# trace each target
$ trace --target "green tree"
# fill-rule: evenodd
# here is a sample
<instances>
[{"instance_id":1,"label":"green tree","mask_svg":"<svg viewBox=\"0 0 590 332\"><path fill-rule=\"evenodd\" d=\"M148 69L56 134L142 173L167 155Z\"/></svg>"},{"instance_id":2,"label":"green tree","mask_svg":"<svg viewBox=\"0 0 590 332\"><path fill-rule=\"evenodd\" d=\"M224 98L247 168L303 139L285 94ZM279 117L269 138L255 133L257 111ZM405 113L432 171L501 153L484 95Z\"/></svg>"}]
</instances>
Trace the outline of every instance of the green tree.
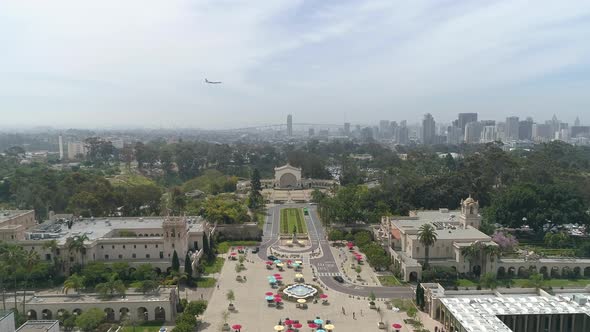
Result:
<instances>
[{"instance_id":1,"label":"green tree","mask_svg":"<svg viewBox=\"0 0 590 332\"><path fill-rule=\"evenodd\" d=\"M199 301L190 301L186 307L184 308L184 312L194 316L196 316L200 315L204 313L207 307L207 302L202 300L197 300Z\"/></svg>"},{"instance_id":2,"label":"green tree","mask_svg":"<svg viewBox=\"0 0 590 332\"><path fill-rule=\"evenodd\" d=\"M208 260L212 263L215 259L215 247L216 245L214 241L214 236L212 235L210 236L209 237L209 241L208 243L209 247L209 251L207 255Z\"/></svg>"},{"instance_id":3,"label":"green tree","mask_svg":"<svg viewBox=\"0 0 590 332\"><path fill-rule=\"evenodd\" d=\"M492 290L496 289L498 285L498 281L493 273L489 272L490 273L486 273L480 277L480 283L482 287L491 289Z\"/></svg>"},{"instance_id":4,"label":"green tree","mask_svg":"<svg viewBox=\"0 0 590 332\"><path fill-rule=\"evenodd\" d=\"M172 270L176 272L179 272L180 268L180 264L178 255L176 251L177 250L174 250L172 260Z\"/></svg>"},{"instance_id":5,"label":"green tree","mask_svg":"<svg viewBox=\"0 0 590 332\"><path fill-rule=\"evenodd\" d=\"M32 271L39 263L40 259L38 253L33 250L28 251L30 252L25 252L22 263L25 270L24 284L23 301L23 313L26 313L26 296L27 284Z\"/></svg>"},{"instance_id":6,"label":"green tree","mask_svg":"<svg viewBox=\"0 0 590 332\"><path fill-rule=\"evenodd\" d=\"M424 265L424 269L429 269L429 252L430 246L434 245L437 239L437 234L435 229L432 225L427 223L422 225L419 229L418 234L418 239L420 243L424 246L425 258Z\"/></svg>"},{"instance_id":7,"label":"green tree","mask_svg":"<svg viewBox=\"0 0 590 332\"><path fill-rule=\"evenodd\" d=\"M76 325L83 331L88 331L88 332L92 331L98 327L104 321L106 317L106 313L102 310L98 308L91 308L91 309L83 311L75 320Z\"/></svg>"},{"instance_id":8,"label":"green tree","mask_svg":"<svg viewBox=\"0 0 590 332\"><path fill-rule=\"evenodd\" d=\"M126 288L123 282L118 278L117 274L111 274L106 282L98 284L95 288L100 295L105 298L111 298L116 295L120 295L124 296L125 294Z\"/></svg>"},{"instance_id":9,"label":"green tree","mask_svg":"<svg viewBox=\"0 0 590 332\"><path fill-rule=\"evenodd\" d=\"M231 305L235 300L235 294L233 290L229 290L226 294L226 298L230 303Z\"/></svg>"},{"instance_id":10,"label":"green tree","mask_svg":"<svg viewBox=\"0 0 590 332\"><path fill-rule=\"evenodd\" d=\"M470 274L472 271L472 265L475 260L476 260L479 253L479 249L475 246L474 245L470 245L466 247L461 247L461 254L464 258L466 260L469 262L469 268L468 270Z\"/></svg>"},{"instance_id":11,"label":"green tree","mask_svg":"<svg viewBox=\"0 0 590 332\"><path fill-rule=\"evenodd\" d=\"M141 281L138 288L136 288L136 291L138 291L144 294L151 293L155 291L159 286L158 282L157 282L153 280L144 280L142 281Z\"/></svg>"},{"instance_id":12,"label":"green tree","mask_svg":"<svg viewBox=\"0 0 590 332\"><path fill-rule=\"evenodd\" d=\"M203 251L204 255L208 258L210 254L211 249L209 245L208 237L206 233L204 233L203 236L202 243Z\"/></svg>"},{"instance_id":13,"label":"green tree","mask_svg":"<svg viewBox=\"0 0 590 332\"><path fill-rule=\"evenodd\" d=\"M0 254L2 258L11 269L14 285L15 292L14 293L14 308L17 308L17 291L16 293L17 285L17 269L22 266L23 259L26 254L22 247L12 244L11 244L0 247L1 251Z\"/></svg>"},{"instance_id":14,"label":"green tree","mask_svg":"<svg viewBox=\"0 0 590 332\"><path fill-rule=\"evenodd\" d=\"M541 289L543 287L544 283L544 279L543 274L539 273L535 273L531 275L530 274L527 284L528 287L534 288L537 290Z\"/></svg>"},{"instance_id":15,"label":"green tree","mask_svg":"<svg viewBox=\"0 0 590 332\"><path fill-rule=\"evenodd\" d=\"M67 247L69 252L76 252L77 256L79 255L81 259L80 263L83 267L84 263L84 257L86 254L86 248L84 242L90 239L89 238L85 233L84 235L76 236L67 239Z\"/></svg>"},{"instance_id":16,"label":"green tree","mask_svg":"<svg viewBox=\"0 0 590 332\"><path fill-rule=\"evenodd\" d=\"M184 264L185 270L184 272L188 275L190 281L193 275L192 262L190 258L188 251L185 256Z\"/></svg>"},{"instance_id":17,"label":"green tree","mask_svg":"<svg viewBox=\"0 0 590 332\"><path fill-rule=\"evenodd\" d=\"M63 291L66 295L67 294L69 290L73 289L74 290L79 294L81 289L83 289L85 281L85 278L75 273L75 274L70 275L64 282Z\"/></svg>"},{"instance_id":18,"label":"green tree","mask_svg":"<svg viewBox=\"0 0 590 332\"><path fill-rule=\"evenodd\" d=\"M147 280L151 280L156 278L156 274L152 265L150 264L140 264L136 269L131 275L132 279L140 281Z\"/></svg>"}]
</instances>

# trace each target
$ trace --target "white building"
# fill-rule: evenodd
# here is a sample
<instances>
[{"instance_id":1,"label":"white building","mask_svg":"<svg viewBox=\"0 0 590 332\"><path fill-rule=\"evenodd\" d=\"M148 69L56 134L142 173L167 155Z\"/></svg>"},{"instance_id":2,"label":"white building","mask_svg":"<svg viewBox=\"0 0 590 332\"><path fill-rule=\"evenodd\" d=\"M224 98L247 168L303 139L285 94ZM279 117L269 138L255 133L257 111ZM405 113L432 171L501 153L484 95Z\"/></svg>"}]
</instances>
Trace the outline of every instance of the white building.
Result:
<instances>
[{"instance_id":1,"label":"white building","mask_svg":"<svg viewBox=\"0 0 590 332\"><path fill-rule=\"evenodd\" d=\"M68 141L67 146L68 159L73 160L75 160L79 158L79 156L85 156L87 152L86 145L82 142L69 142Z\"/></svg>"}]
</instances>

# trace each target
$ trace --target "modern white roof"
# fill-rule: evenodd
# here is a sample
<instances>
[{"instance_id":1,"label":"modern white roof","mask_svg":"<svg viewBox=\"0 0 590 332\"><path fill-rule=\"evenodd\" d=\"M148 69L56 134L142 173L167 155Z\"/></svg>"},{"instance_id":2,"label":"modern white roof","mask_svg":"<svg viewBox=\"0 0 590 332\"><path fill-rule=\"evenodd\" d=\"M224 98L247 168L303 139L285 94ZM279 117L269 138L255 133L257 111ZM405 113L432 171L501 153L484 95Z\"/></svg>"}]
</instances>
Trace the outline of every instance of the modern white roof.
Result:
<instances>
[{"instance_id":1,"label":"modern white roof","mask_svg":"<svg viewBox=\"0 0 590 332\"><path fill-rule=\"evenodd\" d=\"M509 295L485 297L479 295L476 297L463 296L459 297L446 297L439 299L446 308L461 324L466 331L471 332L511 332L513 331L498 318L499 315L525 315L574 314L586 314L590 315L590 303L586 303L582 305L572 300L574 293L569 295L551 296L535 296ZM577 294L577 296L586 296L583 294Z\"/></svg>"}]
</instances>

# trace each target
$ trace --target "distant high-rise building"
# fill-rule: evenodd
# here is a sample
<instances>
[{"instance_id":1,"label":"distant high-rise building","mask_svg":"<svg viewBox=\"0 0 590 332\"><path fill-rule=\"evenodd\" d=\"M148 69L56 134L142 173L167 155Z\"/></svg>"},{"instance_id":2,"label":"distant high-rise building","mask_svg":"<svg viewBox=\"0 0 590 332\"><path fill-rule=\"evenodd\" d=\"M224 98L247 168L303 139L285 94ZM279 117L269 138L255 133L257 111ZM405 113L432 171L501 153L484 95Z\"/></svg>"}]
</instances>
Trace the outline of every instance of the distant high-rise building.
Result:
<instances>
[{"instance_id":1,"label":"distant high-rise building","mask_svg":"<svg viewBox=\"0 0 590 332\"><path fill-rule=\"evenodd\" d=\"M292 116L290 113L287 117L287 136L291 137L292 135L293 137L292 117Z\"/></svg>"},{"instance_id":2,"label":"distant high-rise building","mask_svg":"<svg viewBox=\"0 0 590 332\"><path fill-rule=\"evenodd\" d=\"M447 129L447 144L452 145L458 145L462 143L464 138L462 131L462 129L456 126L449 126Z\"/></svg>"},{"instance_id":3,"label":"distant high-rise building","mask_svg":"<svg viewBox=\"0 0 590 332\"><path fill-rule=\"evenodd\" d=\"M58 139L59 149L59 158L61 162L64 158L63 142L63 138L62 135L59 135Z\"/></svg>"},{"instance_id":4,"label":"distant high-rise building","mask_svg":"<svg viewBox=\"0 0 590 332\"><path fill-rule=\"evenodd\" d=\"M467 123L473 122L477 122L478 120L478 113L459 113L457 122L456 126L462 129L462 135L465 131L465 127Z\"/></svg>"},{"instance_id":5,"label":"distant high-rise building","mask_svg":"<svg viewBox=\"0 0 590 332\"><path fill-rule=\"evenodd\" d=\"M350 126L351 124L347 122L345 123L344 124L344 134L348 136L349 134L350 136Z\"/></svg>"},{"instance_id":6,"label":"distant high-rise building","mask_svg":"<svg viewBox=\"0 0 590 332\"><path fill-rule=\"evenodd\" d=\"M479 143L481 135L482 129L482 124L479 122L470 122L465 125L464 141L469 144Z\"/></svg>"},{"instance_id":7,"label":"distant high-rise building","mask_svg":"<svg viewBox=\"0 0 590 332\"><path fill-rule=\"evenodd\" d=\"M579 117L576 117L574 124L574 126L581 126L581 123Z\"/></svg>"},{"instance_id":8,"label":"distant high-rise building","mask_svg":"<svg viewBox=\"0 0 590 332\"><path fill-rule=\"evenodd\" d=\"M401 145L405 145L409 143L409 131L407 126L407 122L408 121L404 120L400 122L400 124L398 130L397 130L395 139L397 143Z\"/></svg>"},{"instance_id":9,"label":"distant high-rise building","mask_svg":"<svg viewBox=\"0 0 590 332\"><path fill-rule=\"evenodd\" d=\"M309 137L313 137L315 135L315 131L314 128L309 128L308 131L308 135Z\"/></svg>"},{"instance_id":10,"label":"distant high-rise building","mask_svg":"<svg viewBox=\"0 0 590 332\"><path fill-rule=\"evenodd\" d=\"M84 156L86 155L87 151L85 144L82 142L67 142L68 159L73 160L79 159L79 157Z\"/></svg>"},{"instance_id":11,"label":"distant high-rise building","mask_svg":"<svg viewBox=\"0 0 590 332\"><path fill-rule=\"evenodd\" d=\"M506 118L505 131L505 137L506 141L518 140L519 136L519 118L515 116L511 116L513 117L508 117Z\"/></svg>"},{"instance_id":12,"label":"distant high-rise building","mask_svg":"<svg viewBox=\"0 0 590 332\"><path fill-rule=\"evenodd\" d=\"M426 113L422 122L422 140L423 144L425 144L430 145L435 143L435 129L436 125L435 121L433 117L430 113Z\"/></svg>"},{"instance_id":13,"label":"distant high-rise building","mask_svg":"<svg viewBox=\"0 0 590 332\"><path fill-rule=\"evenodd\" d=\"M480 142L483 143L494 142L496 139L496 126L494 125L485 125L487 126L483 126L480 138Z\"/></svg>"},{"instance_id":14,"label":"distant high-rise building","mask_svg":"<svg viewBox=\"0 0 590 332\"><path fill-rule=\"evenodd\" d=\"M531 118L531 120L527 119L528 120L520 121L519 124L519 140L532 140L532 132L533 122Z\"/></svg>"},{"instance_id":15,"label":"distant high-rise building","mask_svg":"<svg viewBox=\"0 0 590 332\"><path fill-rule=\"evenodd\" d=\"M384 139L391 138L390 129L391 129L389 120L380 120L379 125L379 137Z\"/></svg>"},{"instance_id":16,"label":"distant high-rise building","mask_svg":"<svg viewBox=\"0 0 590 332\"><path fill-rule=\"evenodd\" d=\"M570 129L570 135L572 138L585 137L590 138L590 126L572 126Z\"/></svg>"},{"instance_id":17,"label":"distant high-rise building","mask_svg":"<svg viewBox=\"0 0 590 332\"><path fill-rule=\"evenodd\" d=\"M552 132L552 128L551 124L533 124L533 133L532 131L533 140L537 142L549 142L554 136Z\"/></svg>"}]
</instances>

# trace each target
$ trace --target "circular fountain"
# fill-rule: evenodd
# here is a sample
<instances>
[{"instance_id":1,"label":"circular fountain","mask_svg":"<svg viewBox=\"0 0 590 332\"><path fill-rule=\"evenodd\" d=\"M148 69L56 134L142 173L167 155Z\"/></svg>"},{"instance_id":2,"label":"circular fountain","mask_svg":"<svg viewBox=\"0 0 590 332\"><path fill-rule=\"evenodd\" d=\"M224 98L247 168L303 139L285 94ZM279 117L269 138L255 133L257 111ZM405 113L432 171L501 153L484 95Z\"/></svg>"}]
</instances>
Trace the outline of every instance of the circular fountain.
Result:
<instances>
[{"instance_id":1,"label":"circular fountain","mask_svg":"<svg viewBox=\"0 0 590 332\"><path fill-rule=\"evenodd\" d=\"M300 284L293 284L286 287L283 291L283 293L290 297L298 299L303 299L308 298L314 296L318 292L317 288L308 284L304 284L298 283Z\"/></svg>"}]
</instances>

